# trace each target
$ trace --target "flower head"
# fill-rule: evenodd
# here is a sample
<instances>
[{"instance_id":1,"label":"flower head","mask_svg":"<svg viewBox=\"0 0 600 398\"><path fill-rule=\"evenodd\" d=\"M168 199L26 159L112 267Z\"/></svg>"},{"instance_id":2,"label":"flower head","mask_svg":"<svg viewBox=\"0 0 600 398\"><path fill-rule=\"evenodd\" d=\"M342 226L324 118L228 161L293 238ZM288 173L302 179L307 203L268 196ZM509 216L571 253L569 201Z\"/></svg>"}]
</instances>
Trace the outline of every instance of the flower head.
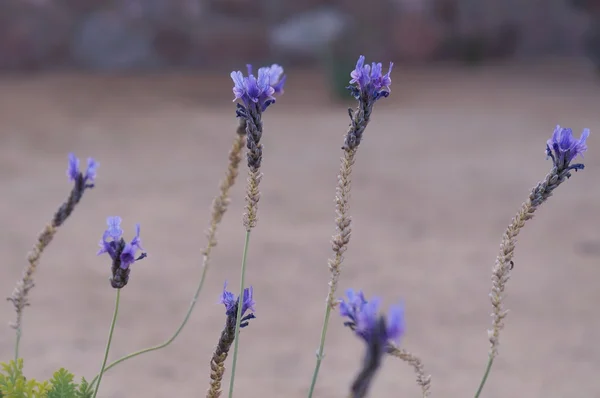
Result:
<instances>
[{"instance_id":1,"label":"flower head","mask_svg":"<svg viewBox=\"0 0 600 398\"><path fill-rule=\"evenodd\" d=\"M388 97L390 93L391 78L390 75L393 65L391 61L387 74L383 75L381 63L375 63L365 65L365 57L361 55L358 60L355 68L351 73L350 85L348 88L356 99L364 98L368 101L376 101L383 97Z\"/></svg>"},{"instance_id":2,"label":"flower head","mask_svg":"<svg viewBox=\"0 0 600 398\"><path fill-rule=\"evenodd\" d=\"M122 269L128 269L131 264L147 256L141 245L140 230L140 225L136 223L136 234L129 244L122 237L123 231L121 228L121 218L117 216L107 217L107 227L100 242L100 249L97 254L108 253L113 261L119 260L119 267ZM142 251L141 255L136 257L137 250Z\"/></svg>"},{"instance_id":3,"label":"flower head","mask_svg":"<svg viewBox=\"0 0 600 398\"><path fill-rule=\"evenodd\" d=\"M342 299L340 306L340 315L349 319L345 324L354 330L356 334L367 342L373 338L382 334L377 332L377 324L380 317L380 304L381 300L377 297L374 297L370 300L366 300L362 292L355 293L352 289L346 291L347 301ZM390 341L398 343L405 330L404 313L404 309L402 305L390 306L386 320L386 332L382 338L385 344Z\"/></svg>"},{"instance_id":4,"label":"flower head","mask_svg":"<svg viewBox=\"0 0 600 398\"><path fill-rule=\"evenodd\" d=\"M248 320L255 318L255 314L251 313L245 316L246 311L255 311L254 307L255 303L253 299L253 289L251 286L244 289L242 301L242 310L240 327L244 327L248 325ZM227 290L227 283L226 281L219 302L225 305L227 317L233 319L234 321L237 316L239 297L235 297L233 293Z\"/></svg>"},{"instance_id":5,"label":"flower head","mask_svg":"<svg viewBox=\"0 0 600 398\"><path fill-rule=\"evenodd\" d=\"M84 184L92 188L94 180L96 176L97 169L99 165L97 161L92 158L87 158L87 166L86 171L84 176L79 169L80 161L73 153L69 153L69 159L67 173L70 181L76 181L79 177L83 178Z\"/></svg>"},{"instance_id":6,"label":"flower head","mask_svg":"<svg viewBox=\"0 0 600 398\"><path fill-rule=\"evenodd\" d=\"M546 152L547 156L551 157L558 168L571 169L575 169L576 170L584 167L580 164L570 165L570 162L578 156L583 157L583 153L587 150L586 140L590 133L590 129L584 129L579 139L578 140L573 137L573 131L569 128L563 128L559 125L557 125L552 136L547 142Z\"/></svg>"},{"instance_id":7,"label":"flower head","mask_svg":"<svg viewBox=\"0 0 600 398\"><path fill-rule=\"evenodd\" d=\"M283 76L283 68L276 64L274 64L269 67L263 67L259 68L257 78L252 72L252 66L247 64L248 76L244 76L241 71L233 71L230 75L234 83L233 92L235 97L234 101L240 99L246 108L255 108L262 113L270 105L275 102L274 94L282 94L286 76Z\"/></svg>"}]
</instances>

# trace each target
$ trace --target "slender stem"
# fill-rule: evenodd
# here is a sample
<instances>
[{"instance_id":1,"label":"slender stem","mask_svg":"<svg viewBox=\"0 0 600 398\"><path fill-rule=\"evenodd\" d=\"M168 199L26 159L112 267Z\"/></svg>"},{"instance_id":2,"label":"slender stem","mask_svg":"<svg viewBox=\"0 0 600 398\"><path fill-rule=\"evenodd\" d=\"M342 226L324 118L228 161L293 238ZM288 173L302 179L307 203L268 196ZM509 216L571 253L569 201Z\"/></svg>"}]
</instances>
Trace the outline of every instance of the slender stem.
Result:
<instances>
[{"instance_id":1,"label":"slender stem","mask_svg":"<svg viewBox=\"0 0 600 398\"><path fill-rule=\"evenodd\" d=\"M16 363L19 357L19 349L22 332L20 325L16 330L16 334L15 351L15 363Z\"/></svg>"},{"instance_id":2,"label":"slender stem","mask_svg":"<svg viewBox=\"0 0 600 398\"><path fill-rule=\"evenodd\" d=\"M176 339L187 323L192 313L200 293L203 287L207 272L208 267L204 267L200 281L192 300L190 303L188 310L181 324L171 337L163 343L152 347L150 347L134 352L116 360L108 365L104 371L107 371L122 362L142 354L158 350L166 347L172 343ZM89 386L93 386L100 376L98 373L91 382Z\"/></svg>"},{"instance_id":3,"label":"slender stem","mask_svg":"<svg viewBox=\"0 0 600 398\"><path fill-rule=\"evenodd\" d=\"M98 382L96 388L94 389L94 393L93 398L96 398L98 391L106 365L111 344L114 330L118 314L120 298L120 293L121 289L117 289L117 294L116 296L114 312L110 328L108 339L106 346L105 353L101 369L98 378Z\"/></svg>"},{"instance_id":4,"label":"slender stem","mask_svg":"<svg viewBox=\"0 0 600 398\"><path fill-rule=\"evenodd\" d=\"M309 398L311 398L313 395L317 380L320 369L321 363L324 356L324 349L328 327L331 310L331 306L328 298L324 321L322 329L319 349L317 353L317 360L312 379L308 395Z\"/></svg>"},{"instance_id":5,"label":"slender stem","mask_svg":"<svg viewBox=\"0 0 600 398\"><path fill-rule=\"evenodd\" d=\"M207 246L204 251L201 277L196 290L189 305L188 310L183 320L172 336L164 342L158 345L150 347L131 353L109 364L105 370L107 371L120 363L145 353L159 350L168 346L177 338L186 325L197 302L205 281L211 257L212 249L216 246L217 242L216 238L217 228L227 210L229 201L229 192L235 183L241 158L241 152L245 142L245 123L238 128L243 134L238 133L229 154L229 163L225 178L221 182L219 189L220 193L213 201L211 213L211 221L207 235ZM98 378L97 374L90 384L92 387Z\"/></svg>"},{"instance_id":6,"label":"slender stem","mask_svg":"<svg viewBox=\"0 0 600 398\"><path fill-rule=\"evenodd\" d=\"M229 390L229 398L233 398L233 393L237 360L238 355L239 337L240 325L242 316L243 300L245 284L245 274L247 258L247 252L248 252L251 229L247 227L245 238L241 270L240 283L240 291L237 311L236 320L235 335L233 357L232 362L230 383Z\"/></svg>"},{"instance_id":7,"label":"slender stem","mask_svg":"<svg viewBox=\"0 0 600 398\"><path fill-rule=\"evenodd\" d=\"M484 375L481 381L478 389L475 395L475 398L479 398L480 395L483 389L489 375L492 366L494 361L494 357L490 354L487 364Z\"/></svg>"}]
</instances>

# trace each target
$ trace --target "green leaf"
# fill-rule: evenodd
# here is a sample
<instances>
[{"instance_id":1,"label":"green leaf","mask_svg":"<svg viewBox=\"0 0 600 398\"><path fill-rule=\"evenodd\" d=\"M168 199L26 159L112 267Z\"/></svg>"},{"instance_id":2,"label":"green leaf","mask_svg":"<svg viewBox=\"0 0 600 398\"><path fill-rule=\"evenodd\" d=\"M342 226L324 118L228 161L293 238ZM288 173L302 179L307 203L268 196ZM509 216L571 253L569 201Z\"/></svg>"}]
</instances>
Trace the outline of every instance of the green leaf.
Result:
<instances>
[{"instance_id":1,"label":"green leaf","mask_svg":"<svg viewBox=\"0 0 600 398\"><path fill-rule=\"evenodd\" d=\"M87 381L83 376L75 395L76 398L92 398L93 396L94 391L92 387Z\"/></svg>"},{"instance_id":2,"label":"green leaf","mask_svg":"<svg viewBox=\"0 0 600 398\"><path fill-rule=\"evenodd\" d=\"M21 358L16 361L11 361L8 363L0 363L0 396L4 398L47 398L47 393L50 388L47 382L40 383L33 379L27 380L23 374L23 361Z\"/></svg>"},{"instance_id":3,"label":"green leaf","mask_svg":"<svg viewBox=\"0 0 600 398\"><path fill-rule=\"evenodd\" d=\"M76 385L73 381L74 377L72 373L63 368L62 368L55 372L49 383L53 386L48 393L47 398L76 398Z\"/></svg>"}]
</instances>

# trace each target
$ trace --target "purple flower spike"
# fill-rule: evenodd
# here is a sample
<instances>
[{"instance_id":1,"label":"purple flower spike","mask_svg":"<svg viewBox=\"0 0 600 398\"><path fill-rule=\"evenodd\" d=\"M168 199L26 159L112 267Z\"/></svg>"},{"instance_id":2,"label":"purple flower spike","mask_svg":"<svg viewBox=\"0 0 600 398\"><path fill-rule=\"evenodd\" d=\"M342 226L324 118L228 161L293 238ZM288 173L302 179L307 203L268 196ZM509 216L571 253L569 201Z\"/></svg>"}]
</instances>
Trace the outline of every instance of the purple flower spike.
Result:
<instances>
[{"instance_id":1,"label":"purple flower spike","mask_svg":"<svg viewBox=\"0 0 600 398\"><path fill-rule=\"evenodd\" d=\"M388 73L383 75L381 63L375 63L365 65L365 57L361 55L358 60L355 68L351 73L351 77L349 89L354 97L358 100L362 99L366 102L374 102L381 98L388 97L390 93L391 78L390 75L393 65L390 61Z\"/></svg>"},{"instance_id":2,"label":"purple flower spike","mask_svg":"<svg viewBox=\"0 0 600 398\"><path fill-rule=\"evenodd\" d=\"M380 304L381 300L377 297L374 297L370 300L366 300L362 292L355 293L351 288L346 293L348 300L342 300L340 303L340 315L350 320L343 324L349 327L360 337L368 343L376 334L377 324L380 317ZM404 310L403 305L399 305L390 307L386 321L386 332L383 338L383 343L393 342L397 344L405 331Z\"/></svg>"},{"instance_id":3,"label":"purple flower spike","mask_svg":"<svg viewBox=\"0 0 600 398\"><path fill-rule=\"evenodd\" d=\"M107 217L107 227L100 242L100 249L96 255L100 255L104 253L108 253L114 263L118 258L119 267L124 270L128 269L131 264L148 256L143 250L141 246L140 229L140 225L136 223L136 234L130 243L126 243L122 237L123 231L121 228L121 218L117 216ZM138 256L136 256L138 250L143 252Z\"/></svg>"},{"instance_id":4,"label":"purple flower spike","mask_svg":"<svg viewBox=\"0 0 600 398\"><path fill-rule=\"evenodd\" d=\"M84 176L79 169L80 161L73 153L69 153L69 157L67 173L66 173L70 181L77 181L80 175L83 180L84 185L87 187L93 187L93 183L96 177L97 170L99 163L92 158L88 158L86 171Z\"/></svg>"},{"instance_id":5,"label":"purple flower spike","mask_svg":"<svg viewBox=\"0 0 600 398\"><path fill-rule=\"evenodd\" d=\"M579 139L580 140L574 139L571 128L562 128L561 126L557 125L552 136L547 142L546 152L548 157L551 157L556 167L563 170L568 170L572 169L576 170L584 168L583 164L570 164L577 156L581 156L583 159L583 154L587 149L586 140L590 133L590 129L584 129Z\"/></svg>"},{"instance_id":6,"label":"purple flower spike","mask_svg":"<svg viewBox=\"0 0 600 398\"><path fill-rule=\"evenodd\" d=\"M283 68L276 64L271 65L273 66L259 68L257 78L252 72L252 66L247 64L248 76L244 76L241 71L233 71L230 75L234 83L233 91L234 95L234 101L241 100L246 108L257 108L258 111L263 112L270 105L275 102L275 94L279 95L283 93L283 86L285 82L285 76L283 76Z\"/></svg>"},{"instance_id":7,"label":"purple flower spike","mask_svg":"<svg viewBox=\"0 0 600 398\"><path fill-rule=\"evenodd\" d=\"M242 310L240 327L244 327L248 325L248 321L255 318L255 314L251 313L255 311L254 307L255 303L253 299L253 289L251 286L244 289L242 303ZM233 293L227 290L227 282L225 282L222 294L219 302L225 305L227 317L235 326L235 320L237 316L239 297L235 297ZM252 311L247 315L244 314L248 311Z\"/></svg>"}]
</instances>

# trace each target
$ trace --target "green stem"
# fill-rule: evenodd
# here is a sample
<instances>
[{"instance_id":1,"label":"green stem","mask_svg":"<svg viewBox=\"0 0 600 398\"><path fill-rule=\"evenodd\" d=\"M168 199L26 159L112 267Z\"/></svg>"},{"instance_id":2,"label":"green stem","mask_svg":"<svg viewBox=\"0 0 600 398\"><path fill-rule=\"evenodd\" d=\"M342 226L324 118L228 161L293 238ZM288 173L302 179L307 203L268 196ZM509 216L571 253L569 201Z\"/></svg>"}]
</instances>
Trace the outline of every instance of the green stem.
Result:
<instances>
[{"instance_id":1,"label":"green stem","mask_svg":"<svg viewBox=\"0 0 600 398\"><path fill-rule=\"evenodd\" d=\"M18 360L19 356L19 349L21 337L22 332L20 327L19 326L16 330L16 334L15 351L15 364Z\"/></svg>"},{"instance_id":2,"label":"green stem","mask_svg":"<svg viewBox=\"0 0 600 398\"><path fill-rule=\"evenodd\" d=\"M492 366L494 361L494 357L490 354L487 364L485 372L478 389L475 395L475 398L479 398L480 395L483 389L489 375Z\"/></svg>"},{"instance_id":3,"label":"green stem","mask_svg":"<svg viewBox=\"0 0 600 398\"><path fill-rule=\"evenodd\" d=\"M187 323L196 304L200 293L203 287L207 272L208 267L204 267L200 281L190 304L187 312L182 322L173 335L163 343L155 346L146 348L132 353L114 361L106 367L105 371L109 370L120 363L137 356L146 353L158 350L166 347L172 343L176 339ZM100 376L96 375L94 379L91 381L90 386L93 386Z\"/></svg>"},{"instance_id":4,"label":"green stem","mask_svg":"<svg viewBox=\"0 0 600 398\"><path fill-rule=\"evenodd\" d=\"M246 232L245 239L241 269L240 284L240 291L237 311L236 320L235 334L234 347L231 371L231 375L229 389L229 398L233 398L233 393L237 360L238 355L239 337L240 325L242 316L243 300L245 284L245 274L247 258L251 230L249 227Z\"/></svg>"},{"instance_id":5,"label":"green stem","mask_svg":"<svg viewBox=\"0 0 600 398\"><path fill-rule=\"evenodd\" d=\"M96 388L94 389L94 393L93 398L96 398L98 391L106 365L108 356L110 349L111 344L114 330L118 314L121 288L117 289L117 290L114 312L110 328L108 339L106 346L105 353L101 369L98 378L98 382Z\"/></svg>"},{"instance_id":6,"label":"green stem","mask_svg":"<svg viewBox=\"0 0 600 398\"><path fill-rule=\"evenodd\" d=\"M331 307L329 298L328 296L327 305L324 321L322 329L319 349L317 353L317 360L312 379L308 395L309 398L312 398L316 384L322 360L324 356L324 349L328 327L331 311Z\"/></svg>"}]
</instances>

